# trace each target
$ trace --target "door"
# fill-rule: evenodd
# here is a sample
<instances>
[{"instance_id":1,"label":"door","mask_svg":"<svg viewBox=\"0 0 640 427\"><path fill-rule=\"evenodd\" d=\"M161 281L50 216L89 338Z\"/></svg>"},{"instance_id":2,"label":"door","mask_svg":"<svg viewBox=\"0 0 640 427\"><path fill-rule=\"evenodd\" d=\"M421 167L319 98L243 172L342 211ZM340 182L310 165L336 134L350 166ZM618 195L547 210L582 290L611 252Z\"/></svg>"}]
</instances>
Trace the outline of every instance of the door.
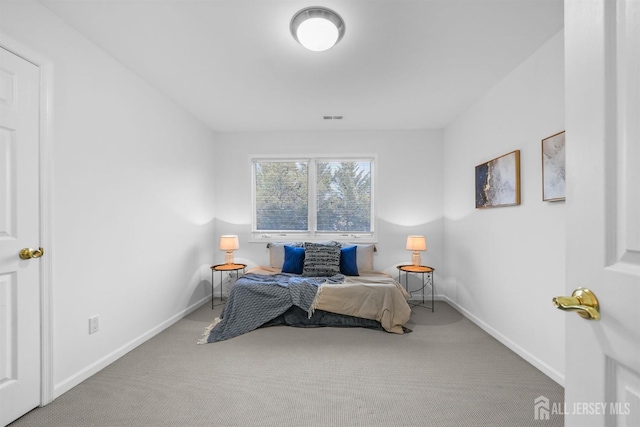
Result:
<instances>
[{"instance_id":1,"label":"door","mask_svg":"<svg viewBox=\"0 0 640 427\"><path fill-rule=\"evenodd\" d=\"M7 424L40 404L40 263L38 259L20 259L19 253L24 247L39 248L39 168L38 164L39 118L39 68L0 47L0 425Z\"/></svg>"},{"instance_id":2,"label":"door","mask_svg":"<svg viewBox=\"0 0 640 427\"><path fill-rule=\"evenodd\" d=\"M567 187L567 296L579 287L590 288L599 300L601 320L588 320L570 312L566 313L566 351L565 404L563 410L567 426L640 426L640 0L565 0L565 52Z\"/></svg>"}]
</instances>

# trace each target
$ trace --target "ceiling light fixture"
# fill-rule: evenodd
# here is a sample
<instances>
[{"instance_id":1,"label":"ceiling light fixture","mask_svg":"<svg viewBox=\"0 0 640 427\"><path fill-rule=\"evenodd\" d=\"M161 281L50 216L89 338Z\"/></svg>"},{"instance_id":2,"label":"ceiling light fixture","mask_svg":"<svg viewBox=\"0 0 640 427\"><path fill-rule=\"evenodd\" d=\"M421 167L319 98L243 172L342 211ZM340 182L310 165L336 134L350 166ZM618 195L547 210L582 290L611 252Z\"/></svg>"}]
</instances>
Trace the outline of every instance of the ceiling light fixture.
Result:
<instances>
[{"instance_id":1,"label":"ceiling light fixture","mask_svg":"<svg viewBox=\"0 0 640 427\"><path fill-rule=\"evenodd\" d=\"M341 40L345 32L345 24L341 17L335 12L329 9L322 7L308 7L297 12L293 17L290 24L290 30L293 38L306 48L313 51L324 51L329 49Z\"/></svg>"}]
</instances>

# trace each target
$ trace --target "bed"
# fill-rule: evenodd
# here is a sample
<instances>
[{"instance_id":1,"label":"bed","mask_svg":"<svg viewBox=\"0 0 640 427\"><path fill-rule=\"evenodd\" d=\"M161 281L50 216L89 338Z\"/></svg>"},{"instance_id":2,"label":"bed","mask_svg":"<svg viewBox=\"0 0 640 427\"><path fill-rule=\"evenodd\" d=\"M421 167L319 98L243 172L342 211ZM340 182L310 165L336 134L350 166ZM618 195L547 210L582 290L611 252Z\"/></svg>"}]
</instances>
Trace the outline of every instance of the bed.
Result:
<instances>
[{"instance_id":1,"label":"bed","mask_svg":"<svg viewBox=\"0 0 640 427\"><path fill-rule=\"evenodd\" d=\"M205 331L199 343L212 343L229 339L262 327L285 325L301 327L362 327L400 334L411 331L406 327L411 311L406 290L390 275L373 269L373 257L374 245L351 245L334 242L312 243L306 242L269 243L269 265L251 269L236 281L232 288L222 313Z\"/></svg>"}]
</instances>

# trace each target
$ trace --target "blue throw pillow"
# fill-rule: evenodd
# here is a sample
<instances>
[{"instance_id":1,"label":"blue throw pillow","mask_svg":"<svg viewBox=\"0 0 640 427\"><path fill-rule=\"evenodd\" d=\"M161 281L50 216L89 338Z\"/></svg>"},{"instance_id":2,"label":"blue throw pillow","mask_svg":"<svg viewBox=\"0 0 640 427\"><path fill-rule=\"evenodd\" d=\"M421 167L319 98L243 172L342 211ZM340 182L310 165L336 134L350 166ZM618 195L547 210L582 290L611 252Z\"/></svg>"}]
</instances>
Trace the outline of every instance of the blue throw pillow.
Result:
<instances>
[{"instance_id":1,"label":"blue throw pillow","mask_svg":"<svg viewBox=\"0 0 640 427\"><path fill-rule=\"evenodd\" d=\"M340 249L340 272L345 275L354 276L359 276L357 265L357 260L356 253L357 247L356 245Z\"/></svg>"},{"instance_id":2,"label":"blue throw pillow","mask_svg":"<svg viewBox=\"0 0 640 427\"><path fill-rule=\"evenodd\" d=\"M304 265L305 251L303 247L295 247L284 245L284 263L282 267L282 273L302 274Z\"/></svg>"}]
</instances>

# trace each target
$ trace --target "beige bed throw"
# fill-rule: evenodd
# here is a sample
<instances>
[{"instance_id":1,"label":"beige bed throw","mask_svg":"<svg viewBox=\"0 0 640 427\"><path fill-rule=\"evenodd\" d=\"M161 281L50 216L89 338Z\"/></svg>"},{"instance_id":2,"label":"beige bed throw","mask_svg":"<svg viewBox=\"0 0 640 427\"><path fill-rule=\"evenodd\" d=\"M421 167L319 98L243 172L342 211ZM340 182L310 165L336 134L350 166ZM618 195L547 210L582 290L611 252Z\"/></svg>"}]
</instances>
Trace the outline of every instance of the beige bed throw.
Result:
<instances>
[{"instance_id":1,"label":"beige bed throw","mask_svg":"<svg viewBox=\"0 0 640 427\"><path fill-rule=\"evenodd\" d=\"M387 274L381 273L371 273L358 276L347 276L345 283L341 284L324 284L320 286L313 306L317 309L347 315L379 321L384 329L389 332L403 334L402 326L408 322L411 314L411 309L407 302L408 295L404 288Z\"/></svg>"}]
</instances>

